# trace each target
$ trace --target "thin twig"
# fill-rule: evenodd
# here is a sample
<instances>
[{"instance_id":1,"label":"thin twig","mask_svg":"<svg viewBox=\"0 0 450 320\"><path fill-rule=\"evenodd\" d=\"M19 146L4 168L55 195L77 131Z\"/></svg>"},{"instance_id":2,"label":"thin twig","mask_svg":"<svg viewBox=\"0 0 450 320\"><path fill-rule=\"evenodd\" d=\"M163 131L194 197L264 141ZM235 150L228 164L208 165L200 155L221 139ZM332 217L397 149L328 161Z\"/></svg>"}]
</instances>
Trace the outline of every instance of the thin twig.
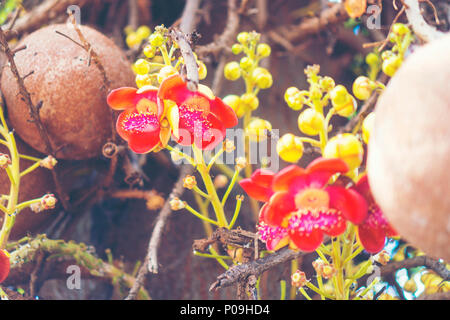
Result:
<instances>
[{"instance_id":1,"label":"thin twig","mask_svg":"<svg viewBox=\"0 0 450 320\"><path fill-rule=\"evenodd\" d=\"M143 264L139 270L135 281L125 300L134 300L136 297L145 280L146 275L150 272L154 273L158 273L158 251L165 225L172 212L169 201L166 201L157 218L155 226L153 229L152 235L150 239L146 257ZM184 191L183 184L183 178L187 175L193 173L193 167L189 165L182 165L179 177L168 199L175 197L180 197Z\"/></svg>"},{"instance_id":2,"label":"thin twig","mask_svg":"<svg viewBox=\"0 0 450 320\"><path fill-rule=\"evenodd\" d=\"M407 6L406 13L408 20L411 25L414 32L421 40L425 42L429 42L435 40L444 36L443 32L437 30L433 27L428 24L423 17L420 10L419 1L417 0L404 0L404 4Z\"/></svg>"},{"instance_id":3,"label":"thin twig","mask_svg":"<svg viewBox=\"0 0 450 320\"><path fill-rule=\"evenodd\" d=\"M186 69L186 76L187 88L191 91L197 91L199 82L198 66L190 44L187 38L186 34L178 30L172 29L170 33L171 37L172 37L173 41L177 43L179 47L184 60L185 65Z\"/></svg>"}]
</instances>

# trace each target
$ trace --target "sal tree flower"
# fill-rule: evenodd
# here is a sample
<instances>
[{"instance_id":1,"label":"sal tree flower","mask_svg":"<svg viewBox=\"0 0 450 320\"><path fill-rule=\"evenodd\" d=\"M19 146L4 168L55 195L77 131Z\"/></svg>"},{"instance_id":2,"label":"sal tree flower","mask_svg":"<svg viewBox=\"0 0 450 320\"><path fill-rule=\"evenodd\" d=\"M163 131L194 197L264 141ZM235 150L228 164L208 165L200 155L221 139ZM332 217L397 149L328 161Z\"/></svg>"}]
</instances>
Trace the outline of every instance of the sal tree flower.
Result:
<instances>
[{"instance_id":1,"label":"sal tree flower","mask_svg":"<svg viewBox=\"0 0 450 320\"><path fill-rule=\"evenodd\" d=\"M187 146L194 144L201 149L211 149L218 145L225 138L225 129L236 126L238 121L235 112L219 98L214 96L210 89L207 86L199 85L199 91L190 91L187 86L179 74L175 74L165 79L161 84L158 93L159 102L160 106L164 108L171 126L173 135L179 144Z\"/></svg>"},{"instance_id":2,"label":"sal tree flower","mask_svg":"<svg viewBox=\"0 0 450 320\"><path fill-rule=\"evenodd\" d=\"M121 137L128 142L130 149L137 153L146 153L164 145L170 137L170 130L162 130L162 126L168 121L162 121L164 111L161 105L157 103L157 89L149 86L146 86L139 89L128 87L124 87L113 90L107 97L107 101L110 107L115 110L124 110L117 119L116 130Z\"/></svg>"},{"instance_id":3,"label":"sal tree flower","mask_svg":"<svg viewBox=\"0 0 450 320\"><path fill-rule=\"evenodd\" d=\"M360 193L365 199L368 205L368 214L362 223L358 227L358 237L365 250L371 253L376 253L382 250L385 245L386 237L396 236L397 232L392 227L384 216L380 208L376 203L371 192L367 175L363 175L358 181L354 189Z\"/></svg>"},{"instance_id":4,"label":"sal tree flower","mask_svg":"<svg viewBox=\"0 0 450 320\"><path fill-rule=\"evenodd\" d=\"M322 243L324 235L337 236L345 232L347 220L359 225L366 218L367 212L367 204L363 197L354 190L335 185L329 185L328 182L333 175L346 173L349 169L347 164L343 160L319 158L312 162L306 169L293 165L287 167L276 174L265 171L255 171L251 178L241 180L240 184L250 197L266 202L260 212L260 222L259 231L269 250L276 250L288 244L291 248L309 252L314 250Z\"/></svg>"}]
</instances>

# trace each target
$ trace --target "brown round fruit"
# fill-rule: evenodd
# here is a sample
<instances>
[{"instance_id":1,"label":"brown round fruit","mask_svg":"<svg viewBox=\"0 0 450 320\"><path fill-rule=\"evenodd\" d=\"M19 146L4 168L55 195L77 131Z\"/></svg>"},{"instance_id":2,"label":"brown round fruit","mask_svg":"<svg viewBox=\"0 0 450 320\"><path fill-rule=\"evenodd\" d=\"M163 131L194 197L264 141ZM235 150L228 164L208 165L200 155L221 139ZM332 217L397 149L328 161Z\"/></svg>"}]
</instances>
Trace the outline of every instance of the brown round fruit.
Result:
<instances>
[{"instance_id":1,"label":"brown round fruit","mask_svg":"<svg viewBox=\"0 0 450 320\"><path fill-rule=\"evenodd\" d=\"M406 240L427 254L450 262L450 136L450 87L450 36L446 36L419 49L410 56L391 80L376 106L376 119L368 150L368 174L374 197L392 225Z\"/></svg>"},{"instance_id":2,"label":"brown round fruit","mask_svg":"<svg viewBox=\"0 0 450 320\"><path fill-rule=\"evenodd\" d=\"M19 189L19 203L25 201L41 197L47 193L54 193L54 187L51 172L47 169L39 167L30 173L21 178ZM10 239L18 239L30 233L42 232L50 223L55 217L54 212L49 210L36 213L27 208L23 210L17 215L15 223L10 235ZM22 141L16 138L17 146L20 154L33 156L41 158L45 157L33 150ZM5 170L0 170L0 194L9 194L10 188L10 182ZM34 163L31 161L21 159L20 168L22 171ZM4 153L9 154L8 149L4 146L0 144L0 153ZM3 213L0 211L0 226L3 222Z\"/></svg>"},{"instance_id":3,"label":"brown round fruit","mask_svg":"<svg viewBox=\"0 0 450 320\"><path fill-rule=\"evenodd\" d=\"M31 74L25 78L25 85L30 94L34 104L44 101L40 112L41 119L48 131L53 148L57 151L56 158L77 160L95 157L101 154L102 146L111 135L111 112L106 103L107 89L104 85L103 76L86 51L75 43L56 32L62 33L78 42L79 38L74 28L63 23L42 28L22 39L17 46L26 45L26 49L16 53L15 60L21 76ZM98 56L111 83L110 88L134 85L134 76L129 63L124 54L109 38L90 27L80 26L81 31ZM46 148L34 123L30 122L29 109L19 93L17 83L9 67L5 67L1 81L1 89L5 98L11 123L21 138L32 147L41 152L46 152Z\"/></svg>"}]
</instances>

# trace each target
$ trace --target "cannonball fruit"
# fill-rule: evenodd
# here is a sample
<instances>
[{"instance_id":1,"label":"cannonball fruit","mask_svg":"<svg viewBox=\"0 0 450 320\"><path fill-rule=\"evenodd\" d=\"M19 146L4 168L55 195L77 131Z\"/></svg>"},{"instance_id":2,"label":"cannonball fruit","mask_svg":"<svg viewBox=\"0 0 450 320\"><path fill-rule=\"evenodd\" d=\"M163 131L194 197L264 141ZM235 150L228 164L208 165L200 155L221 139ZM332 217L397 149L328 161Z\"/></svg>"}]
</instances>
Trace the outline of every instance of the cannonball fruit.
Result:
<instances>
[{"instance_id":1,"label":"cannonball fruit","mask_svg":"<svg viewBox=\"0 0 450 320\"><path fill-rule=\"evenodd\" d=\"M53 149L58 150L56 157L60 159L80 160L95 157L101 154L102 146L111 135L111 112L106 103L108 90L105 86L102 74L86 50L57 32L62 33L81 44L81 41L72 25L59 24L47 26L32 33L19 42L17 48L25 44L27 48L16 53L15 59L20 75L30 75L25 78L25 85L30 94L34 104L44 101L40 112L42 122L48 131ZM110 89L134 85L134 75L124 53L106 36L88 26L80 26L81 32L96 52L110 82ZM17 83L9 67L5 67L1 81L1 90L5 98L10 120L15 130L26 143L40 152L46 152L46 147L34 123L30 122L29 108L20 95Z\"/></svg>"},{"instance_id":2,"label":"cannonball fruit","mask_svg":"<svg viewBox=\"0 0 450 320\"><path fill-rule=\"evenodd\" d=\"M370 185L377 202L391 224L409 243L423 251L428 255L450 262L450 91L450 35L432 42L418 49L410 55L389 83L377 102L374 129L369 141L367 166Z\"/></svg>"},{"instance_id":3,"label":"cannonball fruit","mask_svg":"<svg viewBox=\"0 0 450 320\"><path fill-rule=\"evenodd\" d=\"M21 178L19 188L19 203L41 197L48 193L54 193L55 189L51 173L48 169L39 167ZM55 217L55 210L48 210L37 213L33 212L27 207L17 215L15 223L10 235L10 239L18 239L29 234L33 234L44 231ZM19 139L16 139L17 147L20 154L41 158L45 157L32 149ZM0 195L4 194L8 195L10 191L10 182L5 170L0 169ZM34 162L27 160L20 159L20 170L22 171L29 167ZM8 148L0 144L0 153L9 154ZM3 214L0 210L0 224L3 224Z\"/></svg>"}]
</instances>

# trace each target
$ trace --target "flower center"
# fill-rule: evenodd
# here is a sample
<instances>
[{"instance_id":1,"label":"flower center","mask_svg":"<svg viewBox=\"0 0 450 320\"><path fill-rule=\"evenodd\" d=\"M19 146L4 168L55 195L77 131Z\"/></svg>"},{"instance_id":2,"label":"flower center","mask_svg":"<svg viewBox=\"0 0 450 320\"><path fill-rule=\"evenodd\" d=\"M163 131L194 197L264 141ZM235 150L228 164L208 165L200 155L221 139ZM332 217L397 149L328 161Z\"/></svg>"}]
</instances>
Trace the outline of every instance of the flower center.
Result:
<instances>
[{"instance_id":1,"label":"flower center","mask_svg":"<svg viewBox=\"0 0 450 320\"><path fill-rule=\"evenodd\" d=\"M157 112L157 105L155 102L145 98L143 98L139 100L136 106L137 111L142 114L143 113L147 113L156 114Z\"/></svg>"},{"instance_id":2,"label":"flower center","mask_svg":"<svg viewBox=\"0 0 450 320\"><path fill-rule=\"evenodd\" d=\"M295 195L295 203L297 208L317 209L322 208L329 208L329 196L327 192L321 189L309 188L301 191Z\"/></svg>"},{"instance_id":3,"label":"flower center","mask_svg":"<svg viewBox=\"0 0 450 320\"><path fill-rule=\"evenodd\" d=\"M203 117L206 117L210 111L210 105L209 101L205 97L196 95L186 99L186 100L183 105L184 105L189 112L201 112Z\"/></svg>"},{"instance_id":4,"label":"flower center","mask_svg":"<svg viewBox=\"0 0 450 320\"><path fill-rule=\"evenodd\" d=\"M149 126L153 127L157 127L159 124L155 114L147 112L144 113L132 113L124 120L122 125L124 130L131 132L138 133L145 132Z\"/></svg>"}]
</instances>

